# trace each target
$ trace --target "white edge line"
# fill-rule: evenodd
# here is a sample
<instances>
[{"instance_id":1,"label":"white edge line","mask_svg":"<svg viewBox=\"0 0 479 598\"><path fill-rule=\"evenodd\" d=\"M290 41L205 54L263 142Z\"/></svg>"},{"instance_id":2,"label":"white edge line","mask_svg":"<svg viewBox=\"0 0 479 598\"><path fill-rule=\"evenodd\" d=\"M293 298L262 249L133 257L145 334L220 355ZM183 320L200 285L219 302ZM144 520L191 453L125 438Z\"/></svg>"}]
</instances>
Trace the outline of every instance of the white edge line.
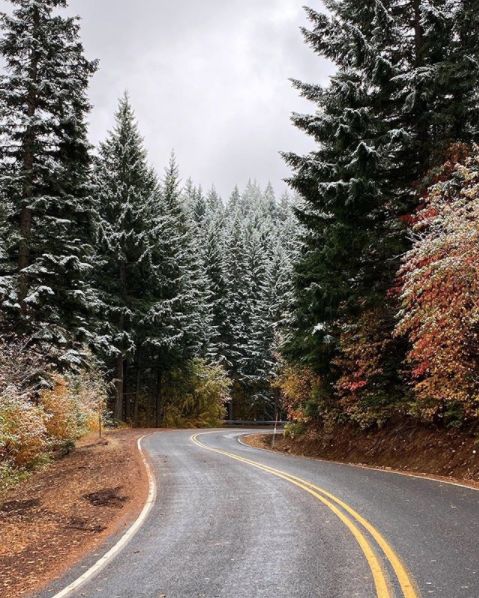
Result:
<instances>
[{"instance_id":1,"label":"white edge line","mask_svg":"<svg viewBox=\"0 0 479 598\"><path fill-rule=\"evenodd\" d=\"M79 588L86 582L101 571L129 542L138 531L146 519L155 503L157 491L156 482L150 466L141 447L141 442L145 437L145 435L138 439L137 445L141 455L148 476L149 488L148 496L144 506L139 516L136 520L115 545L88 570L68 586L58 593L50 598L63 598Z\"/></svg>"},{"instance_id":2,"label":"white edge line","mask_svg":"<svg viewBox=\"0 0 479 598\"><path fill-rule=\"evenodd\" d=\"M410 473L393 470L384 469L380 467L376 467L358 464L339 462L325 459L296 455L284 454L281 452L270 449L255 447L243 441L241 437L237 439L239 443L251 449L268 452L274 454L280 454L287 457L293 458L297 458L349 467L354 467L360 469L366 469L372 471L377 471L388 474L393 474L432 482L454 486L475 491L479 491L479 488L451 481L437 479L433 477L429 477L427 474L423 475L417 475ZM247 433L242 435L245 437L258 435L253 433Z\"/></svg>"}]
</instances>

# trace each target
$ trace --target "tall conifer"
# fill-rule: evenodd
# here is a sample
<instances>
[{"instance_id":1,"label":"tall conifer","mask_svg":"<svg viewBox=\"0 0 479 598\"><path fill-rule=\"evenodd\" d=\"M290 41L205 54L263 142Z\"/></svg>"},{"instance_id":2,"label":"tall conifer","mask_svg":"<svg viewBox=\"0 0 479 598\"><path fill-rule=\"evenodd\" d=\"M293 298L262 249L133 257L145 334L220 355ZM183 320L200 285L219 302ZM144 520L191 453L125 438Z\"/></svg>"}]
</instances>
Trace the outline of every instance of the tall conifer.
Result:
<instances>
[{"instance_id":1,"label":"tall conifer","mask_svg":"<svg viewBox=\"0 0 479 598\"><path fill-rule=\"evenodd\" d=\"M55 9L67 7L67 0L11 0L16 7L11 15L3 13L0 18L3 35L0 42L0 52L5 64L5 74L0 77L0 190L6 218L2 226L3 250L0 256L0 295L2 306L14 331L46 339L55 346L65 348L67 357L71 357L72 340L93 340L90 311L95 305L95 297L86 282L92 269L92 247L91 206L86 186L90 159L85 118L91 108L86 95L89 81L97 68L97 63L86 60L79 36L79 20L60 16Z\"/></svg>"},{"instance_id":2,"label":"tall conifer","mask_svg":"<svg viewBox=\"0 0 479 598\"><path fill-rule=\"evenodd\" d=\"M463 15L470 9L471 2L446 0L412 0L404 1L367 0L363 2L326 0L329 15L306 9L314 28L302 32L315 52L333 61L339 69L327 87L294 81L303 96L316 104L317 112L313 115L293 115L294 124L317 141L319 147L307 156L285 155L294 172L290 182L305 200L298 213L304 227L303 252L296 269L296 301L295 318L286 351L290 358L307 364L322 375L330 394L338 375L336 361L343 333L360 322L363 316L374 313L383 337L391 341L378 356L380 376L375 383L378 396L392 400L403 393L398 374L404 349L391 336L397 304L390 292L398 269L399 257L408 246L407 224L421 198L421 183L431 168L442 161L441 155L453 141L477 140L478 41L466 32Z\"/></svg>"},{"instance_id":3,"label":"tall conifer","mask_svg":"<svg viewBox=\"0 0 479 598\"><path fill-rule=\"evenodd\" d=\"M134 356L138 345L139 323L149 307L151 277L154 272L150 229L153 224L156 203L159 191L156 176L148 164L146 152L127 94L120 101L118 110L115 116L115 126L101 146L94 170L93 191L96 200L98 237L97 250L101 263L95 272L95 279L103 306L101 315L103 340L107 354L115 358L116 388L115 418L124 419L124 370L126 360Z\"/></svg>"}]
</instances>

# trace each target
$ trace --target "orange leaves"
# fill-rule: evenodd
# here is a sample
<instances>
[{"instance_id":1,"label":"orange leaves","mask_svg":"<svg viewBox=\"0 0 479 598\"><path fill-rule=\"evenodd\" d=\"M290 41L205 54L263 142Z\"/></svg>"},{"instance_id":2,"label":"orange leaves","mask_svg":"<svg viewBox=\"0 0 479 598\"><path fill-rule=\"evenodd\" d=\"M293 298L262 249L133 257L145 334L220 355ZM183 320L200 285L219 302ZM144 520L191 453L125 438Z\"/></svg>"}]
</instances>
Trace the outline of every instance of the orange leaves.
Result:
<instances>
[{"instance_id":1,"label":"orange leaves","mask_svg":"<svg viewBox=\"0 0 479 598\"><path fill-rule=\"evenodd\" d=\"M63 441L76 437L78 432L75 417L75 407L72 395L68 387L67 382L63 377L57 375L53 377L54 384L53 388L48 390L44 390L40 395L39 403L43 408L47 416L45 425L48 437L55 442Z\"/></svg>"},{"instance_id":2,"label":"orange leaves","mask_svg":"<svg viewBox=\"0 0 479 598\"><path fill-rule=\"evenodd\" d=\"M349 390L353 395L356 391L361 389L367 386L368 382L365 380L361 380L363 381L355 382L350 382L352 383L345 382L343 385L343 389ZM360 375L359 372L358 375Z\"/></svg>"},{"instance_id":3,"label":"orange leaves","mask_svg":"<svg viewBox=\"0 0 479 598\"><path fill-rule=\"evenodd\" d=\"M314 390L320 386L320 379L310 369L291 366L286 366L281 372L273 386L281 391L282 404L283 408L286 412L289 420L297 422L306 422L308 418L305 413L306 403L310 400Z\"/></svg>"},{"instance_id":4,"label":"orange leaves","mask_svg":"<svg viewBox=\"0 0 479 598\"><path fill-rule=\"evenodd\" d=\"M479 323L479 150L475 147L473 155L464 159L464 153L457 151L455 156L461 156L461 162L446 164L447 177L438 177L440 182L430 188L424 208L420 211L415 229L416 239L412 249L406 256L400 274L402 285L402 311L396 334L408 336L412 345L407 358L412 367L413 386L417 398L431 413L431 402L436 404L435 412L439 414L449 402L461 403L465 416L478 413L479 377L479 345L478 341Z\"/></svg>"},{"instance_id":5,"label":"orange leaves","mask_svg":"<svg viewBox=\"0 0 479 598\"><path fill-rule=\"evenodd\" d=\"M0 461L10 462L14 467L20 468L31 465L41 456L46 447L46 439L45 414L43 410L29 402L24 397L17 395L11 386L0 397Z\"/></svg>"},{"instance_id":6,"label":"orange leaves","mask_svg":"<svg viewBox=\"0 0 479 598\"><path fill-rule=\"evenodd\" d=\"M7 345L0 343L0 496L23 475L25 469L32 467L46 458L54 449L68 441L76 439L88 430L89 424L98 418L98 410L106 398L106 388L102 375L95 367L93 360L89 369L63 377L50 371L29 346L12 342Z\"/></svg>"},{"instance_id":7,"label":"orange leaves","mask_svg":"<svg viewBox=\"0 0 479 598\"><path fill-rule=\"evenodd\" d=\"M341 374L335 386L335 393L344 412L354 421L365 427L373 423L380 422L389 416L388 407L384 400L387 392L385 386L388 376L385 375L385 365L384 356L390 354L393 341L387 333L387 309L366 311L358 321L347 326L340 339L340 354L333 362Z\"/></svg>"}]
</instances>

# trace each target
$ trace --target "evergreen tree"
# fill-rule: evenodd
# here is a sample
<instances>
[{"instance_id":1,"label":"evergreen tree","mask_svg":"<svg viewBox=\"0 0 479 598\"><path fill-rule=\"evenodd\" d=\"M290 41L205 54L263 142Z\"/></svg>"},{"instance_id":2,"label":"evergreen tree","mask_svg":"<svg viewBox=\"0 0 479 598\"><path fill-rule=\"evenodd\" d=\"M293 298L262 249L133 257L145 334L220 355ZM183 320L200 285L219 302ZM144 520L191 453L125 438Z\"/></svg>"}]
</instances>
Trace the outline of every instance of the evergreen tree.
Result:
<instances>
[{"instance_id":1,"label":"evergreen tree","mask_svg":"<svg viewBox=\"0 0 479 598\"><path fill-rule=\"evenodd\" d=\"M2 225L2 249L0 257L0 298L10 330L44 339L63 352L67 358L74 358L73 340L93 340L91 311L95 306L95 295L86 283L92 268L92 248L91 203L87 193L87 181L90 159L85 118L90 109L86 94L89 81L98 65L84 58L77 19L57 15L54 9L67 7L66 0L11 0L15 7L13 14L0 14L2 34L0 49L6 72L0 79L0 190L5 219Z\"/></svg>"},{"instance_id":2,"label":"evergreen tree","mask_svg":"<svg viewBox=\"0 0 479 598\"><path fill-rule=\"evenodd\" d=\"M246 319L247 315L248 291L244 282L248 279L248 266L246 256L246 244L244 231L239 216L237 216L229 222L225 247L226 282L227 286L226 311L227 317L226 324L225 353L227 368L233 379L237 379L240 374L240 368L239 363L244 354L244 349L247 343L248 336Z\"/></svg>"},{"instance_id":3,"label":"evergreen tree","mask_svg":"<svg viewBox=\"0 0 479 598\"><path fill-rule=\"evenodd\" d=\"M360 321L362 315L377 310L383 336L391 337L397 305L388 292L393 287L400 256L408 247L407 232L408 218L420 201L421 182L452 140L470 141L477 138L477 77L478 41L467 34L463 22L464 14L470 2L443 0L410 0L406 2L373 0L362 2L327 0L330 16L307 9L313 30L304 30L305 39L317 53L333 61L339 68L328 87L294 82L304 97L314 102L318 109L315 115L294 115L295 125L319 142L318 149L307 156L285 155L294 172L290 185L304 197L304 205L296 211L304 227L302 254L296 269L295 318L285 352L292 359L306 364L322 375L330 394L338 373L332 363L339 352L338 341L347 327ZM404 350L401 339L389 342L388 349L379 356L382 375L377 395L392 401L402 394L398 371Z\"/></svg>"},{"instance_id":4,"label":"evergreen tree","mask_svg":"<svg viewBox=\"0 0 479 598\"><path fill-rule=\"evenodd\" d=\"M201 186L197 188L194 199L193 212L193 219L197 224L201 225L205 219L207 208L206 200L203 194Z\"/></svg>"},{"instance_id":5,"label":"evergreen tree","mask_svg":"<svg viewBox=\"0 0 479 598\"><path fill-rule=\"evenodd\" d=\"M275 223L278 219L279 215L278 203L277 205L274 189L270 181L265 190L263 195L264 199L265 210L268 215Z\"/></svg>"},{"instance_id":6,"label":"evergreen tree","mask_svg":"<svg viewBox=\"0 0 479 598\"><path fill-rule=\"evenodd\" d=\"M98 158L95 165L93 188L97 204L98 252L102 263L95 273L95 278L102 302L102 335L107 355L115 357L116 389L115 418L122 420L124 413L124 378L125 360L134 357L138 344L139 324L149 308L152 292L152 277L155 273L154 252L151 236L151 228L155 213L159 190L155 174L149 166L142 139L127 94L121 99L115 118L116 123L105 142L100 145ZM128 418L129 410L127 405L126 414Z\"/></svg>"},{"instance_id":7,"label":"evergreen tree","mask_svg":"<svg viewBox=\"0 0 479 598\"><path fill-rule=\"evenodd\" d=\"M241 199L241 195L238 186L235 186L233 191L229 198L227 205L227 212L229 218L234 218L238 211L240 206Z\"/></svg>"},{"instance_id":8,"label":"evergreen tree","mask_svg":"<svg viewBox=\"0 0 479 598\"><path fill-rule=\"evenodd\" d=\"M160 424L163 401L161 386L165 374L173 368L185 363L194 357L207 355L212 332L212 319L209 302L208 287L204 272L204 267L194 238L194 227L184 208L177 165L173 155L166 171L157 203L153 242L154 277L149 280L148 287L153 292L153 300L141 323L145 336L144 345L157 375L158 386L156 412L158 426Z\"/></svg>"},{"instance_id":9,"label":"evergreen tree","mask_svg":"<svg viewBox=\"0 0 479 598\"><path fill-rule=\"evenodd\" d=\"M226 358L225 350L228 343L228 323L227 303L228 293L227 274L225 256L225 224L224 207L220 198L213 187L207 197L207 211L203 226L198 229L198 249L201 253L203 262L209 296L209 302L211 310L211 322L210 355L214 362L224 363Z\"/></svg>"},{"instance_id":10,"label":"evergreen tree","mask_svg":"<svg viewBox=\"0 0 479 598\"><path fill-rule=\"evenodd\" d=\"M247 274L243 281L246 296L246 300L243 306L243 321L246 332L246 341L242 349L242 356L239 363L239 369L242 384L256 407L264 412L269 396L269 376L273 361L271 353L274 340L274 324L270 318L268 299L268 263L270 255L267 244L269 239L261 228L255 227L250 229L246 228L246 254Z\"/></svg>"},{"instance_id":11,"label":"evergreen tree","mask_svg":"<svg viewBox=\"0 0 479 598\"><path fill-rule=\"evenodd\" d=\"M297 247L297 222L292 211L293 200L289 198L281 206L277 204L273 188L269 183L264 192L255 181L249 181L242 193L236 186L225 207L214 187L206 195L201 219L197 218L197 189L190 179L185 186L182 205L188 212L194 238L194 250L199 259L205 285L202 296L206 298L206 313L209 317L208 340L204 354L208 359L221 364L227 371L233 382L233 402L230 406L230 418L271 418L277 410L277 393L273 392L271 384L277 373L277 349L288 314L291 298L291 263ZM194 279L201 280L201 276L195 275ZM198 304L205 306L205 299Z\"/></svg>"},{"instance_id":12,"label":"evergreen tree","mask_svg":"<svg viewBox=\"0 0 479 598\"><path fill-rule=\"evenodd\" d=\"M237 418L271 418L273 414L274 394L271 389L271 383L276 373L277 360L274 354L280 339L281 327L286 318L286 307L290 300L292 245L297 242L291 227L295 221L292 211L285 207L284 222L279 219L279 210L271 184L263 192L256 182L250 181L243 192L234 191L227 206L224 230L225 260L225 299L221 303L224 308L225 317L221 335L226 367L234 382L232 415Z\"/></svg>"},{"instance_id":13,"label":"evergreen tree","mask_svg":"<svg viewBox=\"0 0 479 598\"><path fill-rule=\"evenodd\" d=\"M206 199L207 211L207 215L209 218L213 217L213 218L223 214L224 210L224 206L221 198L216 190L215 186L213 186L208 193Z\"/></svg>"},{"instance_id":14,"label":"evergreen tree","mask_svg":"<svg viewBox=\"0 0 479 598\"><path fill-rule=\"evenodd\" d=\"M191 177L189 177L186 182L182 194L182 198L185 210L188 214L192 214L194 209L194 205L196 200L197 189Z\"/></svg>"}]
</instances>

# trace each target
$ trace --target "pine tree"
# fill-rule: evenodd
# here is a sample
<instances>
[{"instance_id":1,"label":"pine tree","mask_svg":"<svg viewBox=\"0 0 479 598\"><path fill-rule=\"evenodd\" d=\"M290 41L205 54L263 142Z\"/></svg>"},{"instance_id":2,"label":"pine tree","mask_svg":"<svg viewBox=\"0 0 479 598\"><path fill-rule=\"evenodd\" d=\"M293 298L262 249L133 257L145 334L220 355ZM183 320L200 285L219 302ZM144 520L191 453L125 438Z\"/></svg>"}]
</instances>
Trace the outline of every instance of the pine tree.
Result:
<instances>
[{"instance_id":1,"label":"pine tree","mask_svg":"<svg viewBox=\"0 0 479 598\"><path fill-rule=\"evenodd\" d=\"M271 185L263 192L257 183L250 181L242 194L235 190L227 206L224 232L225 244L225 276L226 284L225 319L223 329L225 364L234 382L232 415L242 418L263 417L272 418L275 398L270 385L276 374L277 360L275 355L290 298L292 246L297 243L292 227L294 218L290 209L285 207L284 222L279 218L279 209Z\"/></svg>"},{"instance_id":2,"label":"pine tree","mask_svg":"<svg viewBox=\"0 0 479 598\"><path fill-rule=\"evenodd\" d=\"M146 151L127 94L120 101L115 118L116 123L105 142L100 145L98 158L95 165L93 180L93 190L97 203L98 253L102 263L95 273L95 278L102 302L102 333L106 354L115 358L116 398L114 414L117 419L124 419L124 378L125 360L133 358L139 344L139 324L148 309L151 298L151 277L155 272L151 234L151 228L159 192L156 176L148 164Z\"/></svg>"},{"instance_id":3,"label":"pine tree","mask_svg":"<svg viewBox=\"0 0 479 598\"><path fill-rule=\"evenodd\" d=\"M186 182L182 192L182 199L184 206L185 211L189 214L192 214L194 210L194 206L196 199L197 189L191 177L189 177Z\"/></svg>"},{"instance_id":4,"label":"pine tree","mask_svg":"<svg viewBox=\"0 0 479 598\"><path fill-rule=\"evenodd\" d=\"M245 354L248 338L247 305L249 301L248 292L245 284L249 276L246 255L246 241L241 219L239 215L235 215L229 222L226 230L225 255L227 295L226 300L225 344L224 351L226 368L234 383L234 395L238 395L241 389L241 372L240 363ZM239 402L235 398L234 403Z\"/></svg>"},{"instance_id":5,"label":"pine tree","mask_svg":"<svg viewBox=\"0 0 479 598\"><path fill-rule=\"evenodd\" d=\"M212 332L212 318L209 304L208 287L204 272L204 267L194 238L194 226L184 208L176 159L173 154L165 173L157 203L153 240L154 246L152 258L155 265L153 278L149 280L148 286L152 293L152 302L141 323L145 336L144 344L157 375L158 383L156 413L156 424L160 424L164 397L161 389L164 375L173 368L185 363L194 357L207 355Z\"/></svg>"},{"instance_id":6,"label":"pine tree","mask_svg":"<svg viewBox=\"0 0 479 598\"><path fill-rule=\"evenodd\" d=\"M241 377L241 382L256 409L264 411L269 398L269 376L273 361L271 353L274 340L274 325L270 317L268 298L268 265L270 254L268 245L270 230L266 231L258 227L246 227L246 253L247 275L244 279L244 288L247 299L243 307L243 319L246 332L246 341L242 349L243 354L239 364L239 370Z\"/></svg>"},{"instance_id":7,"label":"pine tree","mask_svg":"<svg viewBox=\"0 0 479 598\"><path fill-rule=\"evenodd\" d=\"M206 200L203 194L203 190L202 190L201 186L196 189L196 192L194 197L193 214L192 212L193 219L198 225L202 224L205 218L207 209Z\"/></svg>"},{"instance_id":8,"label":"pine tree","mask_svg":"<svg viewBox=\"0 0 479 598\"><path fill-rule=\"evenodd\" d=\"M225 255L225 220L224 207L221 199L213 187L206 197L207 209L203 226L198 228L197 232L198 244L198 249L201 253L208 290L211 313L211 333L209 353L214 362L224 363L226 359L225 349L228 343L228 320L227 305L228 291Z\"/></svg>"},{"instance_id":9,"label":"pine tree","mask_svg":"<svg viewBox=\"0 0 479 598\"><path fill-rule=\"evenodd\" d=\"M277 395L270 386L277 373L277 349L288 314L291 291L291 262L297 246L297 224L292 211L293 200L288 199L280 209L271 184L263 191L256 182L250 181L242 193L236 187L225 207L214 187L206 194L201 220L197 218L197 189L190 179L183 190L181 207L186 210L187 234L195 255L199 256L200 274L193 275L193 280L200 281L202 291L195 313L204 313L200 320L207 324L204 331L208 340L201 353L209 360L220 364L225 368L233 382L233 402L230 406L230 418L271 418L278 409ZM178 176L174 165L168 176L177 183L169 186L177 190L173 195L178 195ZM161 254L169 256L170 250L165 247ZM170 230L177 230L176 225L170 224ZM188 271L193 272L196 268L189 266ZM190 280L189 288L195 287Z\"/></svg>"},{"instance_id":10,"label":"pine tree","mask_svg":"<svg viewBox=\"0 0 479 598\"><path fill-rule=\"evenodd\" d=\"M265 190L263 195L264 199L265 210L270 218L276 223L279 217L279 211L274 190L270 181Z\"/></svg>"},{"instance_id":11,"label":"pine tree","mask_svg":"<svg viewBox=\"0 0 479 598\"><path fill-rule=\"evenodd\" d=\"M240 208L241 196L238 186L236 185L234 189L229 198L227 205L227 213L229 218L234 218Z\"/></svg>"},{"instance_id":12,"label":"pine tree","mask_svg":"<svg viewBox=\"0 0 479 598\"><path fill-rule=\"evenodd\" d=\"M89 62L84 58L77 19L54 14L55 9L67 7L66 0L11 0L16 7L12 15L1 14L2 38L0 42L0 53L4 61L6 73L0 78L0 194L6 219L2 225L3 248L0 257L0 295L5 318L3 325L16 332L35 336L37 340L46 339L69 359L74 359L73 341L93 340L91 309L95 307L95 295L86 283L92 268L92 244L91 203L87 193L87 181L90 159L85 118L90 109L86 94L89 81L97 68L97 61Z\"/></svg>"},{"instance_id":13,"label":"pine tree","mask_svg":"<svg viewBox=\"0 0 479 598\"><path fill-rule=\"evenodd\" d=\"M216 189L214 184L208 193L206 198L207 214L208 218L214 218L219 216L224 213L224 207L223 202Z\"/></svg>"},{"instance_id":14,"label":"pine tree","mask_svg":"<svg viewBox=\"0 0 479 598\"><path fill-rule=\"evenodd\" d=\"M391 338L397 306L395 298L387 294L394 284L400 256L408 247L407 232L408 218L420 201L421 182L453 140L471 141L477 138L477 79L478 41L465 32L463 14L471 2L440 0L338 2L327 0L330 16L307 10L314 29L304 31L305 39L317 53L333 61L339 69L327 87L294 82L304 97L314 102L318 109L315 115L294 115L294 124L318 142L318 149L307 156L285 155L294 172L290 183L306 201L297 213L305 229L302 254L296 269L295 318L285 352L292 359L308 365L323 376L327 392L331 393L338 373L332 364L337 356L342 331L360 321L362 315L378 310L383 335ZM398 371L404 350L399 340L390 343L388 350L380 356L380 370L389 374L383 376L378 395L393 400L402 394Z\"/></svg>"}]
</instances>

